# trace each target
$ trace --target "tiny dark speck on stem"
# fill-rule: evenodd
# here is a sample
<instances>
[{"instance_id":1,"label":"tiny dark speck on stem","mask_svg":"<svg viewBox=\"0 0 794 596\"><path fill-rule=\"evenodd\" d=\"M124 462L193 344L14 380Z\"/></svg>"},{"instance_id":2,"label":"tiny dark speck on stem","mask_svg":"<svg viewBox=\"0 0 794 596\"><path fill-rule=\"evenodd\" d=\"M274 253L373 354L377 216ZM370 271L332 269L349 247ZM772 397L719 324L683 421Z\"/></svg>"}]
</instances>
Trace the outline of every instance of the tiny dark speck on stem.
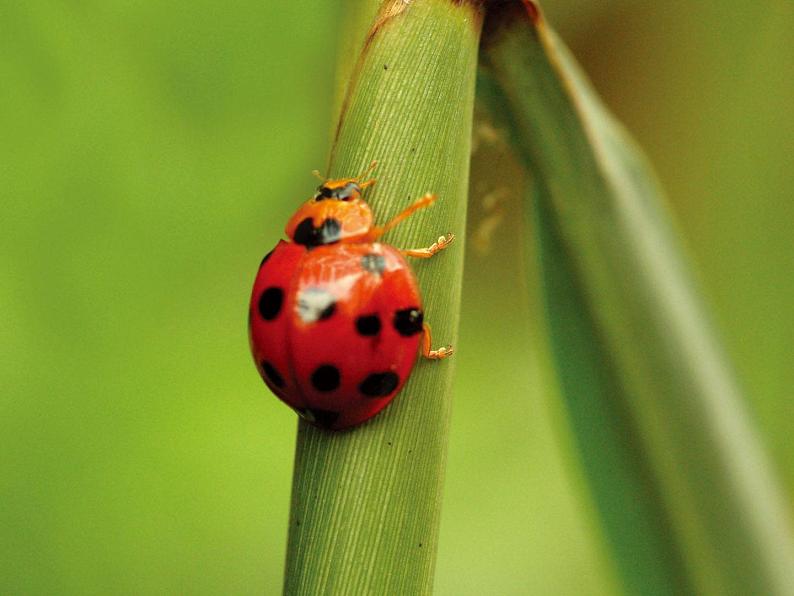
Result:
<instances>
[{"instance_id":1,"label":"tiny dark speck on stem","mask_svg":"<svg viewBox=\"0 0 794 596\"><path fill-rule=\"evenodd\" d=\"M386 64L384 64L383 67L384 70L388 70L388 65Z\"/></svg>"},{"instance_id":2,"label":"tiny dark speck on stem","mask_svg":"<svg viewBox=\"0 0 794 596\"><path fill-rule=\"evenodd\" d=\"M420 549L422 547L422 543L419 543L418 547L419 546Z\"/></svg>"}]
</instances>

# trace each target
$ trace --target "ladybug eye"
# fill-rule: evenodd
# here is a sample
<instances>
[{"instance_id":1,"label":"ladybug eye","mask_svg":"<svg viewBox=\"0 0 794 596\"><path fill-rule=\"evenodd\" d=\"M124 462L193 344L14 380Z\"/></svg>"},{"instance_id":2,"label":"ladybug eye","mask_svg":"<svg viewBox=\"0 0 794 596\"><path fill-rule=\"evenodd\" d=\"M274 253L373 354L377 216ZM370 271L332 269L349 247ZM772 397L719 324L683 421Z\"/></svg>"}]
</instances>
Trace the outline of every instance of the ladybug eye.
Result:
<instances>
[{"instance_id":1,"label":"ladybug eye","mask_svg":"<svg viewBox=\"0 0 794 596\"><path fill-rule=\"evenodd\" d=\"M326 186L322 185L317 188L317 193L315 196L315 200L320 201L333 197L334 191Z\"/></svg>"}]
</instances>

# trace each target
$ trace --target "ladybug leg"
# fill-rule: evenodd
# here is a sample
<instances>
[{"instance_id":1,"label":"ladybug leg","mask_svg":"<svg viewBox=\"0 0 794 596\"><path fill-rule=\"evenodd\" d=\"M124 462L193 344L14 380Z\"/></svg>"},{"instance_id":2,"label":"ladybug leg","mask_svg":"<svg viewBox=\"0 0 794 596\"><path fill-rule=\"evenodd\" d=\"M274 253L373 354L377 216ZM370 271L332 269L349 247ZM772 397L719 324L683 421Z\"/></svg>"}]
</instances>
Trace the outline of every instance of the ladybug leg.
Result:
<instances>
[{"instance_id":1,"label":"ladybug leg","mask_svg":"<svg viewBox=\"0 0 794 596\"><path fill-rule=\"evenodd\" d=\"M377 160L372 160L370 164L366 170L361 174L355 178L356 181L360 180L365 177L369 174L376 168L378 164ZM367 187L375 184L375 179L370 179L363 182L359 185L362 190Z\"/></svg>"},{"instance_id":2,"label":"ladybug leg","mask_svg":"<svg viewBox=\"0 0 794 596\"><path fill-rule=\"evenodd\" d=\"M387 231L397 225L418 210L431 206L437 199L437 195L431 193L427 193L397 215L392 220L381 226L374 226L368 234L369 241L375 241Z\"/></svg>"},{"instance_id":3,"label":"ladybug leg","mask_svg":"<svg viewBox=\"0 0 794 596\"><path fill-rule=\"evenodd\" d=\"M444 359L452 356L454 351L452 346L448 345L435 350L431 349L432 341L430 326L425 322L423 325L422 354L426 359L437 360Z\"/></svg>"},{"instance_id":4,"label":"ladybug leg","mask_svg":"<svg viewBox=\"0 0 794 596\"><path fill-rule=\"evenodd\" d=\"M427 248L411 249L402 249L401 252L406 256L418 258L429 258L446 248L454 241L455 235L449 232L448 234L440 236L437 241Z\"/></svg>"}]
</instances>

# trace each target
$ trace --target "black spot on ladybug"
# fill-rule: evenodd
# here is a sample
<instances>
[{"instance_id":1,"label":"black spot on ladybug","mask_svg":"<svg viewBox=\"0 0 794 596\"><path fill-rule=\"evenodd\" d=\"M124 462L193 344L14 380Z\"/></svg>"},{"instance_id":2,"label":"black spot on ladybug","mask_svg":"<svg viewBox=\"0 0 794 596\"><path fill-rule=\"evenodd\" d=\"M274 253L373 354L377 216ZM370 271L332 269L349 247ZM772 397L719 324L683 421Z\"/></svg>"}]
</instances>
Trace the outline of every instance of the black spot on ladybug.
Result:
<instances>
[{"instance_id":1,"label":"black spot on ladybug","mask_svg":"<svg viewBox=\"0 0 794 596\"><path fill-rule=\"evenodd\" d=\"M267 253L263 258L260 264L260 269L262 268L271 256L273 253L275 249Z\"/></svg>"},{"instance_id":2,"label":"black spot on ladybug","mask_svg":"<svg viewBox=\"0 0 794 596\"><path fill-rule=\"evenodd\" d=\"M313 242L317 239L317 231L313 224L312 218L305 218L296 228L293 235L293 238L296 243L308 246L313 246L317 243Z\"/></svg>"},{"instance_id":3,"label":"black spot on ladybug","mask_svg":"<svg viewBox=\"0 0 794 596\"><path fill-rule=\"evenodd\" d=\"M337 220L333 218L326 218L319 227L315 227L311 218L307 217L297 226L292 237L296 243L311 247L334 243L340 239L341 233L341 223Z\"/></svg>"},{"instance_id":4,"label":"black spot on ladybug","mask_svg":"<svg viewBox=\"0 0 794 596\"><path fill-rule=\"evenodd\" d=\"M336 422L341 413L332 411L313 408L307 408L302 412L302 416L308 421L324 428L330 428Z\"/></svg>"},{"instance_id":5,"label":"black spot on ladybug","mask_svg":"<svg viewBox=\"0 0 794 596\"><path fill-rule=\"evenodd\" d=\"M263 319L268 320L272 320L277 317L281 309L283 301L283 290L277 287L269 287L261 294L258 303L258 310Z\"/></svg>"},{"instance_id":6,"label":"black spot on ladybug","mask_svg":"<svg viewBox=\"0 0 794 596\"><path fill-rule=\"evenodd\" d=\"M304 323L313 323L318 321L327 319L332 316L335 311L336 303L333 295L329 292L321 288L315 287L310 287L300 292L296 303L298 315Z\"/></svg>"},{"instance_id":7,"label":"black spot on ladybug","mask_svg":"<svg viewBox=\"0 0 794 596\"><path fill-rule=\"evenodd\" d=\"M389 371L381 373L374 373L367 376L363 382L358 386L361 393L369 397L384 397L392 393L397 387L399 383L399 376L392 372Z\"/></svg>"},{"instance_id":8,"label":"black spot on ladybug","mask_svg":"<svg viewBox=\"0 0 794 596\"><path fill-rule=\"evenodd\" d=\"M381 321L377 314L367 315L359 316L356 320L356 329L359 334L363 336L375 336L381 331Z\"/></svg>"},{"instance_id":9,"label":"black spot on ladybug","mask_svg":"<svg viewBox=\"0 0 794 596\"><path fill-rule=\"evenodd\" d=\"M422 311L417 306L405 309L396 311L393 322L394 327L400 335L407 337L414 335L422 331L423 317Z\"/></svg>"},{"instance_id":10,"label":"black spot on ladybug","mask_svg":"<svg viewBox=\"0 0 794 596\"><path fill-rule=\"evenodd\" d=\"M361 259L361 264L364 270L365 270L378 275L382 274L385 268L385 258L381 255L369 253L362 256Z\"/></svg>"},{"instance_id":11,"label":"black spot on ladybug","mask_svg":"<svg viewBox=\"0 0 794 596\"><path fill-rule=\"evenodd\" d=\"M340 384L340 373L338 369L331 365L322 365L315 370L311 376L311 382L315 389L324 392L329 392L338 388Z\"/></svg>"},{"instance_id":12,"label":"black spot on ladybug","mask_svg":"<svg viewBox=\"0 0 794 596\"><path fill-rule=\"evenodd\" d=\"M283 388L285 383L283 377L279 373L273 366L273 365L266 361L261 361L262 370L263 370L266 377L272 384L278 388Z\"/></svg>"}]
</instances>

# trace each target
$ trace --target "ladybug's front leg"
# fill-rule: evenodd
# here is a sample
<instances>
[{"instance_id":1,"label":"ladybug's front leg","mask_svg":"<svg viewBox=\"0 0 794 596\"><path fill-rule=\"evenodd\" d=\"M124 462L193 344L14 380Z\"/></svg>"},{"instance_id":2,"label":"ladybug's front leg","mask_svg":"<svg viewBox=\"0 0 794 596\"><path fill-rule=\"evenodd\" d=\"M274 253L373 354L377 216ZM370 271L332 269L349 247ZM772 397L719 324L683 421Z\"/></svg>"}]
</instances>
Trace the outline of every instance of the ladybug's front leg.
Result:
<instances>
[{"instance_id":1,"label":"ladybug's front leg","mask_svg":"<svg viewBox=\"0 0 794 596\"><path fill-rule=\"evenodd\" d=\"M427 193L401 212L396 215L392 220L381 226L374 226L366 235L367 241L373 242L380 238L384 233L397 225L418 210L431 206L437 199L437 195L431 193Z\"/></svg>"},{"instance_id":2,"label":"ladybug's front leg","mask_svg":"<svg viewBox=\"0 0 794 596\"><path fill-rule=\"evenodd\" d=\"M454 241L455 237L453 233L448 233L448 234L440 236L437 241L427 248L411 249L402 249L400 251L403 255L417 258L429 258L446 248Z\"/></svg>"},{"instance_id":3,"label":"ladybug's front leg","mask_svg":"<svg viewBox=\"0 0 794 596\"><path fill-rule=\"evenodd\" d=\"M440 348L436 350L431 349L432 342L431 331L430 327L427 323L423 323L422 355L426 358L433 360L437 360L444 359L453 355L453 347L449 345Z\"/></svg>"}]
</instances>

